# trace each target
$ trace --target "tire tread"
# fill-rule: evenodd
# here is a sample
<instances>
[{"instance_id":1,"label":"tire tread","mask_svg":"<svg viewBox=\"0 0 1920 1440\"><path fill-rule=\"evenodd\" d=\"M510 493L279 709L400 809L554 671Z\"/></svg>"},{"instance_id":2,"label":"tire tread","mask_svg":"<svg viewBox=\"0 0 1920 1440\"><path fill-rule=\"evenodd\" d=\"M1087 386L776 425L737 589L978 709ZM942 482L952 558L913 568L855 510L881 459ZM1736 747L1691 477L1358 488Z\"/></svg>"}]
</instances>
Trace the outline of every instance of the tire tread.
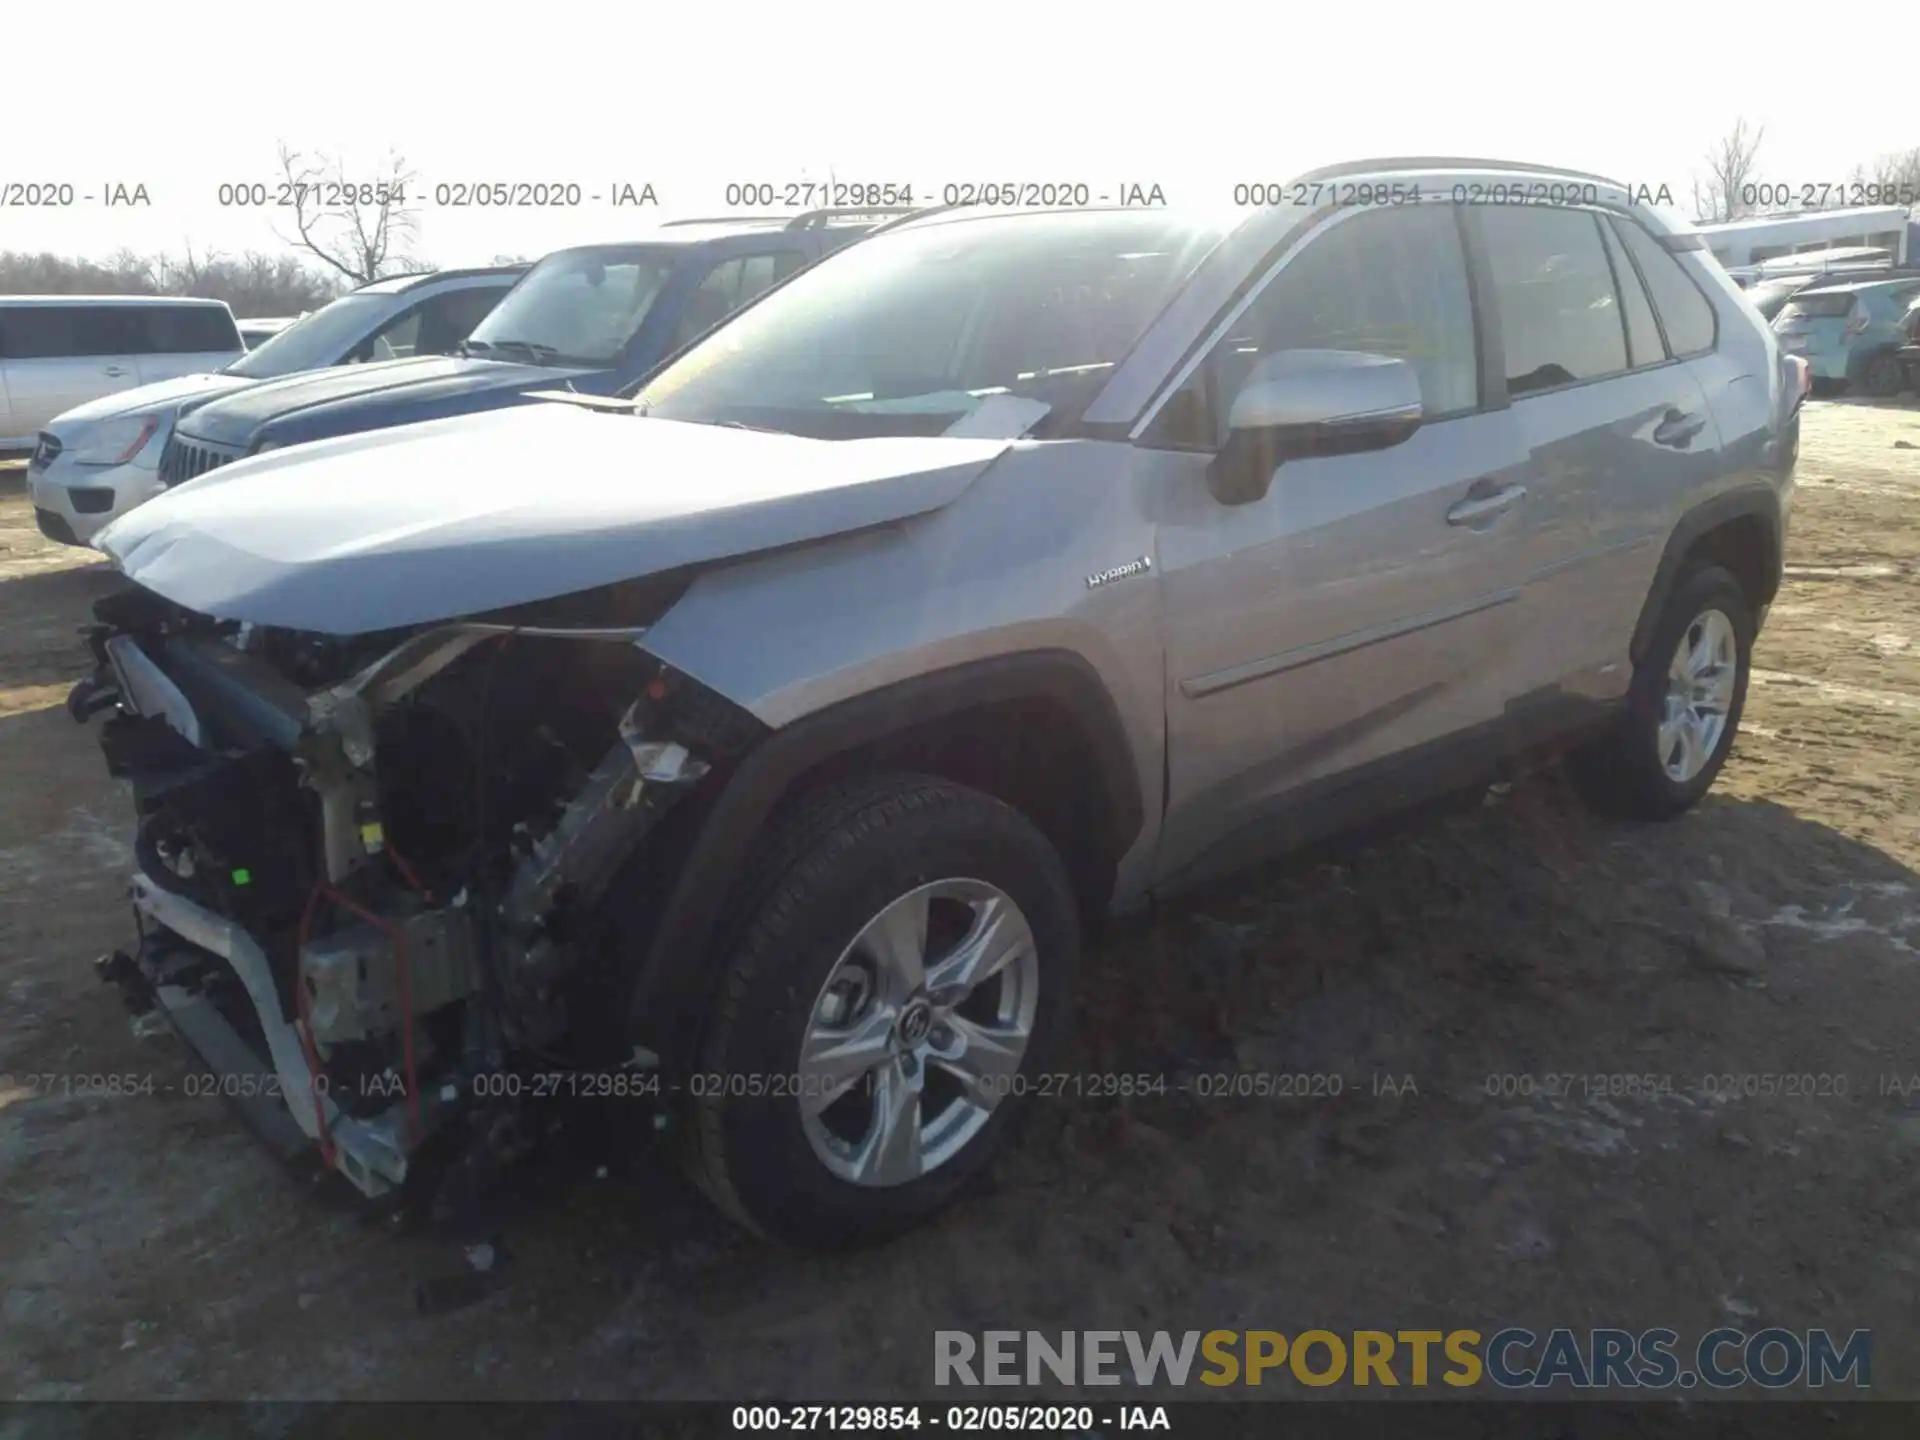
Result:
<instances>
[{"instance_id":1,"label":"tire tread","mask_svg":"<svg viewBox=\"0 0 1920 1440\"><path fill-rule=\"evenodd\" d=\"M747 862L730 904L734 921L723 931L716 952L727 966L703 1048L703 1065L723 1072L722 1055L754 979L780 952L780 939L815 889L824 883L842 859L872 835L916 816L984 804L1007 809L1001 801L937 777L905 772L878 772L827 785L801 796L776 814L768 834ZM692 1097L691 1144L686 1148L690 1178L727 1216L764 1239L775 1240L752 1216L729 1175L723 1141L721 1096Z\"/></svg>"}]
</instances>

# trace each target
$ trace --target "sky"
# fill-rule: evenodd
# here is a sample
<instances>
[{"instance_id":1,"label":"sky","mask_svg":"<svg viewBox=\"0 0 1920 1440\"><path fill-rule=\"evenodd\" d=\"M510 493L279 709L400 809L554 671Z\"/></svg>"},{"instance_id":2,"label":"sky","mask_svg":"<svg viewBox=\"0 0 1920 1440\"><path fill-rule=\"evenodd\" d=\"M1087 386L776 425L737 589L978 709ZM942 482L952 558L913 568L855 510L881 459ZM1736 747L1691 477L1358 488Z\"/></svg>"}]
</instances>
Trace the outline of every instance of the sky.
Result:
<instances>
[{"instance_id":1,"label":"sky","mask_svg":"<svg viewBox=\"0 0 1920 1440\"><path fill-rule=\"evenodd\" d=\"M1274 180L1338 160L1419 153L1499 157L1584 169L1670 191L1684 209L1707 148L1739 119L1765 128L1757 173L1771 183L1838 181L1875 154L1920 146L1920 111L1908 86L1863 84L1856 53L1844 87L1822 98L1822 73L1788 63L1780 30L1761 13L1682 3L1272 6L1253 0L1182 0L1178 5L816 3L465 5L323 8L185 0L67 4L6 0L0 45L8 57L7 118L0 128L0 203L21 184L72 184L77 203L62 209L0 204L0 248L102 257L116 250L199 254L281 249L292 232L287 212L221 203L221 188L280 180L279 146L339 158L348 178L378 179L394 153L415 173L416 255L446 265L643 235L664 218L725 213L729 183L827 180L914 184L916 201L938 200L945 185L982 181L1087 183L1094 194L1157 184L1173 204L1230 205L1235 184ZM482 182L578 184L579 206L501 210L439 205L440 188ZM604 199L619 185L653 185L658 208L612 208ZM143 185L150 204L106 207L97 197ZM375 17L362 28L340 22L350 11Z\"/></svg>"}]
</instances>

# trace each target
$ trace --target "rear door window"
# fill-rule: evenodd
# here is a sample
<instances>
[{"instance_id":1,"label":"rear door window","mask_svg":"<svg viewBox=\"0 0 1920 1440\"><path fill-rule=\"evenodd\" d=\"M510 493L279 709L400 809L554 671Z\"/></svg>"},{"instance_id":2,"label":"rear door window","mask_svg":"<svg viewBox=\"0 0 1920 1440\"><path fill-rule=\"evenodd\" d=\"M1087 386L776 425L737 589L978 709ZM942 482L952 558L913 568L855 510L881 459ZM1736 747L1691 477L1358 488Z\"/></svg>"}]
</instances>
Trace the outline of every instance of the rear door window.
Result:
<instances>
[{"instance_id":1,"label":"rear door window","mask_svg":"<svg viewBox=\"0 0 1920 1440\"><path fill-rule=\"evenodd\" d=\"M162 354L239 351L245 348L229 310L214 306L144 306L146 339L141 352Z\"/></svg>"},{"instance_id":2,"label":"rear door window","mask_svg":"<svg viewBox=\"0 0 1920 1440\"><path fill-rule=\"evenodd\" d=\"M1509 393L1515 397L1624 372L1628 367L1627 340L1598 218L1588 211L1538 206L1481 207L1478 217L1486 247L1500 319Z\"/></svg>"},{"instance_id":3,"label":"rear door window","mask_svg":"<svg viewBox=\"0 0 1920 1440\"><path fill-rule=\"evenodd\" d=\"M0 358L15 360L74 358L129 355L145 349L145 337L134 307L114 305L34 305L0 310Z\"/></svg>"}]
</instances>

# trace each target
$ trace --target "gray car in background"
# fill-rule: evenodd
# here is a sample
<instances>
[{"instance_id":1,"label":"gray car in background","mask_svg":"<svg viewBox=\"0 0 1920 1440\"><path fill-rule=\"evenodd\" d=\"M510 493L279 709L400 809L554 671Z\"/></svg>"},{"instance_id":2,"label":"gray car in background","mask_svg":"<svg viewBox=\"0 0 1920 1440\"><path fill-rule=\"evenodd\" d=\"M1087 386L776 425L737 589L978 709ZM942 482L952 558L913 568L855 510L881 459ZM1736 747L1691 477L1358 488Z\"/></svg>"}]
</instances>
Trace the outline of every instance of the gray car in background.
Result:
<instances>
[{"instance_id":1,"label":"gray car in background","mask_svg":"<svg viewBox=\"0 0 1920 1440\"><path fill-rule=\"evenodd\" d=\"M1097 1080L1050 1070L1071 1011L1083 925L1563 754L1595 806L1654 821L1699 802L1735 740L1755 636L1779 585L1807 367L1789 358L1693 231L1603 177L1486 161L1415 159L1338 166L1274 188L1291 202L1219 216L1141 207L1023 212L955 208L898 220L774 287L621 398L578 396L310 443L235 461L116 523L100 543L132 583L95 606L97 671L68 701L77 718L111 707L101 744L137 797L139 946L104 969L177 1023L277 1138L375 1196L442 1209L597 1097L618 1137L666 1137L721 1207L768 1237L822 1247L893 1232L938 1211L990 1160L1029 1097Z\"/></svg>"},{"instance_id":2,"label":"gray car in background","mask_svg":"<svg viewBox=\"0 0 1920 1440\"><path fill-rule=\"evenodd\" d=\"M296 320L275 322L281 328L245 352L217 357L227 363L105 395L48 417L39 429L29 465L29 484L40 530L51 539L82 546L114 519L161 492L159 462L178 417L204 403L261 382L312 369L451 351L515 283L526 266L515 265L398 276L366 285Z\"/></svg>"}]
</instances>

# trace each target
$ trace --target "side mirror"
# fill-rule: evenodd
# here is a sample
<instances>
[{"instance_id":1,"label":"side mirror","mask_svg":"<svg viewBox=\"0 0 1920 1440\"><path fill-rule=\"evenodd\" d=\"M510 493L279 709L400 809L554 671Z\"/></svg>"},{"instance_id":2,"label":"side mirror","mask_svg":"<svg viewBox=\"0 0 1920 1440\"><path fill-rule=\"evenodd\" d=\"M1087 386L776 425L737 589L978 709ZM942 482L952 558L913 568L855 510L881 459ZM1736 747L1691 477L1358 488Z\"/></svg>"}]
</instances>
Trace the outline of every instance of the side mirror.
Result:
<instances>
[{"instance_id":1,"label":"side mirror","mask_svg":"<svg viewBox=\"0 0 1920 1440\"><path fill-rule=\"evenodd\" d=\"M1265 497L1275 469L1287 459L1361 452L1393 447L1410 437L1423 421L1423 406L1417 375L1405 360L1359 352L1306 349L1280 352L1259 360L1231 404L1227 438L1208 470L1209 491L1223 504L1242 504Z\"/></svg>"}]
</instances>

